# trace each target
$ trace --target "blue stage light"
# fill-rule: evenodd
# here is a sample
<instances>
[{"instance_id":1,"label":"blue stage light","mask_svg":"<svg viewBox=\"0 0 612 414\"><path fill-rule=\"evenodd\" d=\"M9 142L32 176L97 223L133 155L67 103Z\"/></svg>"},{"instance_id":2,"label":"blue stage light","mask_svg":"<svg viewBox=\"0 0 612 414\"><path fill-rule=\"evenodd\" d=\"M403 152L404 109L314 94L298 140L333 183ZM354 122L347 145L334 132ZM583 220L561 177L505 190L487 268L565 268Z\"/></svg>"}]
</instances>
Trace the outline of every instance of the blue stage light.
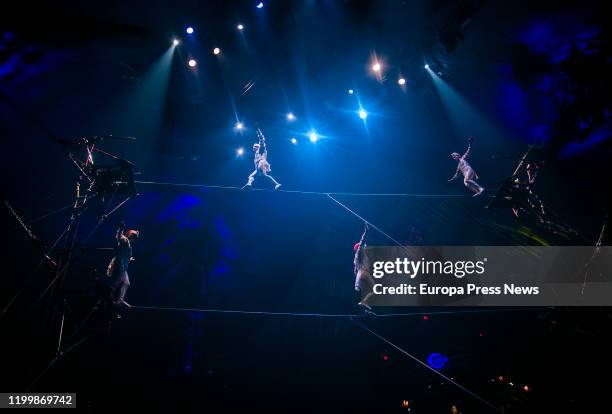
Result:
<instances>
[{"instance_id":1,"label":"blue stage light","mask_svg":"<svg viewBox=\"0 0 612 414\"><path fill-rule=\"evenodd\" d=\"M319 137L317 133L315 131L311 131L309 134L309 137L310 141L314 143L318 141Z\"/></svg>"},{"instance_id":2,"label":"blue stage light","mask_svg":"<svg viewBox=\"0 0 612 414\"><path fill-rule=\"evenodd\" d=\"M442 369L448 361L447 357L441 354L437 353L432 353L427 359L427 361L428 365L437 370Z\"/></svg>"},{"instance_id":3,"label":"blue stage light","mask_svg":"<svg viewBox=\"0 0 612 414\"><path fill-rule=\"evenodd\" d=\"M259 10L260 9L264 7L264 3L263 2L259 2L256 6Z\"/></svg>"},{"instance_id":4,"label":"blue stage light","mask_svg":"<svg viewBox=\"0 0 612 414\"><path fill-rule=\"evenodd\" d=\"M287 115L287 119L288 121L292 121L296 119L296 118L293 113L289 112Z\"/></svg>"},{"instance_id":5,"label":"blue stage light","mask_svg":"<svg viewBox=\"0 0 612 414\"><path fill-rule=\"evenodd\" d=\"M358 111L358 113L359 117L363 120L365 120L366 119L368 115L367 110L366 112L363 108Z\"/></svg>"},{"instance_id":6,"label":"blue stage light","mask_svg":"<svg viewBox=\"0 0 612 414\"><path fill-rule=\"evenodd\" d=\"M216 46L213 50L213 54L215 55L219 55L221 53L221 49L217 47Z\"/></svg>"},{"instance_id":7,"label":"blue stage light","mask_svg":"<svg viewBox=\"0 0 612 414\"><path fill-rule=\"evenodd\" d=\"M429 65L427 64L425 64L424 67L427 71L429 69Z\"/></svg>"},{"instance_id":8,"label":"blue stage light","mask_svg":"<svg viewBox=\"0 0 612 414\"><path fill-rule=\"evenodd\" d=\"M197 66L197 61L194 59L190 59L188 62L189 67L190 67L194 68L193 67Z\"/></svg>"},{"instance_id":9,"label":"blue stage light","mask_svg":"<svg viewBox=\"0 0 612 414\"><path fill-rule=\"evenodd\" d=\"M245 148L241 147L236 150L237 157L238 156L242 156L244 153L244 149Z\"/></svg>"},{"instance_id":10,"label":"blue stage light","mask_svg":"<svg viewBox=\"0 0 612 414\"><path fill-rule=\"evenodd\" d=\"M187 27L186 29L186 33L189 34L193 34L194 32L194 31L193 27Z\"/></svg>"},{"instance_id":11,"label":"blue stage light","mask_svg":"<svg viewBox=\"0 0 612 414\"><path fill-rule=\"evenodd\" d=\"M235 124L235 128L238 130L243 130L244 128L244 126L242 122L238 122Z\"/></svg>"},{"instance_id":12,"label":"blue stage light","mask_svg":"<svg viewBox=\"0 0 612 414\"><path fill-rule=\"evenodd\" d=\"M352 95L354 92L354 90L352 89L348 89L348 93Z\"/></svg>"},{"instance_id":13,"label":"blue stage light","mask_svg":"<svg viewBox=\"0 0 612 414\"><path fill-rule=\"evenodd\" d=\"M238 30L241 31L244 29L244 25L242 24L238 24L237 27Z\"/></svg>"},{"instance_id":14,"label":"blue stage light","mask_svg":"<svg viewBox=\"0 0 612 414\"><path fill-rule=\"evenodd\" d=\"M398 80L398 84L403 86L404 84L405 86L406 80L402 77L400 77Z\"/></svg>"},{"instance_id":15,"label":"blue stage light","mask_svg":"<svg viewBox=\"0 0 612 414\"><path fill-rule=\"evenodd\" d=\"M296 145L298 141L297 140L295 137L292 137L290 141L292 144Z\"/></svg>"},{"instance_id":16,"label":"blue stage light","mask_svg":"<svg viewBox=\"0 0 612 414\"><path fill-rule=\"evenodd\" d=\"M173 38L173 45L176 46L181 42L179 40L175 38L174 40Z\"/></svg>"}]
</instances>

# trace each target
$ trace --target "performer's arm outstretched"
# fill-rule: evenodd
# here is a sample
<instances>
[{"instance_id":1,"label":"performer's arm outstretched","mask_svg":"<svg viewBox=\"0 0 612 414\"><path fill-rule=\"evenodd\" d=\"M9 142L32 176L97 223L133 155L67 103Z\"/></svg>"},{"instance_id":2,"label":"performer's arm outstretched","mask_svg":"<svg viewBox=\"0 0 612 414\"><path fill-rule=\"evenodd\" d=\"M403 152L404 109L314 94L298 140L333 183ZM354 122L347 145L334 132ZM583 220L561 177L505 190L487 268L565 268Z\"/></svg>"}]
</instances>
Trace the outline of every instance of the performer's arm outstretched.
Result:
<instances>
[{"instance_id":1,"label":"performer's arm outstretched","mask_svg":"<svg viewBox=\"0 0 612 414\"><path fill-rule=\"evenodd\" d=\"M448 181L451 182L458 178L460 172L458 168L455 173Z\"/></svg>"},{"instance_id":2,"label":"performer's arm outstretched","mask_svg":"<svg viewBox=\"0 0 612 414\"><path fill-rule=\"evenodd\" d=\"M125 231L125 226L126 226L124 221L121 221L118 226L115 236L117 242L120 242L123 235L124 229Z\"/></svg>"},{"instance_id":3,"label":"performer's arm outstretched","mask_svg":"<svg viewBox=\"0 0 612 414\"><path fill-rule=\"evenodd\" d=\"M363 250L368 231L369 231L369 227L367 222L365 222L365 228L360 240L354 247L355 254L354 258L354 262L355 274L357 274L362 264L362 258Z\"/></svg>"},{"instance_id":4,"label":"performer's arm outstretched","mask_svg":"<svg viewBox=\"0 0 612 414\"><path fill-rule=\"evenodd\" d=\"M471 152L471 147L473 140L474 139L470 137L469 139L468 137L468 146L465 152L461 157L462 160L464 160L468 158L470 156Z\"/></svg>"},{"instance_id":5,"label":"performer's arm outstretched","mask_svg":"<svg viewBox=\"0 0 612 414\"><path fill-rule=\"evenodd\" d=\"M359 249L362 249L364 245L367 236L368 230L369 232L369 227L367 222L364 222L365 226L364 231L359 242Z\"/></svg>"},{"instance_id":6,"label":"performer's arm outstretched","mask_svg":"<svg viewBox=\"0 0 612 414\"><path fill-rule=\"evenodd\" d=\"M263 133L258 127L257 132L257 134L259 138L259 144L261 149L262 149L261 153L264 159L267 159L267 149L265 137L263 134Z\"/></svg>"}]
</instances>

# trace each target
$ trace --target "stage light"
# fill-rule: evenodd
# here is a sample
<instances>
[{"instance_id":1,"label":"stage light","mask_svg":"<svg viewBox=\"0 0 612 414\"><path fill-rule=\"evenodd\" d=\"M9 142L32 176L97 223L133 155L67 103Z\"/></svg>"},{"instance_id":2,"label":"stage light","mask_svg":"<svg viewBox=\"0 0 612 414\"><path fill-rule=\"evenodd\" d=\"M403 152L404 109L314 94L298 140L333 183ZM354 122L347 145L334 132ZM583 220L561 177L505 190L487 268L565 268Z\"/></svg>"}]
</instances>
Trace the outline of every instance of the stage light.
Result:
<instances>
[{"instance_id":1,"label":"stage light","mask_svg":"<svg viewBox=\"0 0 612 414\"><path fill-rule=\"evenodd\" d=\"M263 2L259 2L256 6L259 10L260 9L264 7L264 3Z\"/></svg>"},{"instance_id":2,"label":"stage light","mask_svg":"<svg viewBox=\"0 0 612 414\"><path fill-rule=\"evenodd\" d=\"M309 137L310 141L314 143L317 142L318 138L319 138L316 132L312 131L309 133Z\"/></svg>"},{"instance_id":3,"label":"stage light","mask_svg":"<svg viewBox=\"0 0 612 414\"><path fill-rule=\"evenodd\" d=\"M398 80L398 84L401 85L405 85L406 81L403 77L400 77Z\"/></svg>"},{"instance_id":4,"label":"stage light","mask_svg":"<svg viewBox=\"0 0 612 414\"><path fill-rule=\"evenodd\" d=\"M348 93L352 95L354 92L354 90L352 89L348 89Z\"/></svg>"},{"instance_id":5,"label":"stage light","mask_svg":"<svg viewBox=\"0 0 612 414\"><path fill-rule=\"evenodd\" d=\"M289 112L287 115L287 119L288 121L292 121L296 119L296 118L293 113Z\"/></svg>"},{"instance_id":6,"label":"stage light","mask_svg":"<svg viewBox=\"0 0 612 414\"><path fill-rule=\"evenodd\" d=\"M385 354L383 357L384 362L385 361L388 361L389 358L388 355Z\"/></svg>"},{"instance_id":7,"label":"stage light","mask_svg":"<svg viewBox=\"0 0 612 414\"><path fill-rule=\"evenodd\" d=\"M217 47L216 46L213 50L213 54L215 55L219 55L221 53L221 49Z\"/></svg>"},{"instance_id":8,"label":"stage light","mask_svg":"<svg viewBox=\"0 0 612 414\"><path fill-rule=\"evenodd\" d=\"M447 362L448 362L448 358L445 356L441 354L437 353L431 353L427 359L427 364L431 367L438 370L443 369Z\"/></svg>"},{"instance_id":9,"label":"stage light","mask_svg":"<svg viewBox=\"0 0 612 414\"><path fill-rule=\"evenodd\" d=\"M377 62L372 65L372 70L375 72L380 72L381 68L381 67L380 63Z\"/></svg>"},{"instance_id":10,"label":"stage light","mask_svg":"<svg viewBox=\"0 0 612 414\"><path fill-rule=\"evenodd\" d=\"M295 137L292 137L290 140L290 142L294 145L296 145L298 141L297 140Z\"/></svg>"},{"instance_id":11,"label":"stage light","mask_svg":"<svg viewBox=\"0 0 612 414\"><path fill-rule=\"evenodd\" d=\"M429 317L428 315L423 315L422 319L426 321L430 318Z\"/></svg>"},{"instance_id":12,"label":"stage light","mask_svg":"<svg viewBox=\"0 0 612 414\"><path fill-rule=\"evenodd\" d=\"M358 112L359 117L363 120L365 120L367 118L368 114L364 109L360 109Z\"/></svg>"},{"instance_id":13,"label":"stage light","mask_svg":"<svg viewBox=\"0 0 612 414\"><path fill-rule=\"evenodd\" d=\"M244 153L244 149L245 148L241 147L236 150L237 157L238 156L242 156Z\"/></svg>"},{"instance_id":14,"label":"stage light","mask_svg":"<svg viewBox=\"0 0 612 414\"><path fill-rule=\"evenodd\" d=\"M192 68L196 66L197 65L197 61L194 59L190 59L188 62L189 67L193 67Z\"/></svg>"},{"instance_id":15,"label":"stage light","mask_svg":"<svg viewBox=\"0 0 612 414\"><path fill-rule=\"evenodd\" d=\"M237 27L238 30L241 31L244 29L244 25L242 24L238 24Z\"/></svg>"},{"instance_id":16,"label":"stage light","mask_svg":"<svg viewBox=\"0 0 612 414\"><path fill-rule=\"evenodd\" d=\"M235 124L235 128L238 130L243 130L244 128L244 126L242 122L238 122Z\"/></svg>"},{"instance_id":17,"label":"stage light","mask_svg":"<svg viewBox=\"0 0 612 414\"><path fill-rule=\"evenodd\" d=\"M530 387L528 385L524 385L523 388L523 389L525 392L529 392L530 391Z\"/></svg>"},{"instance_id":18,"label":"stage light","mask_svg":"<svg viewBox=\"0 0 612 414\"><path fill-rule=\"evenodd\" d=\"M173 38L173 45L176 46L181 42L179 40L175 38L174 40Z\"/></svg>"},{"instance_id":19,"label":"stage light","mask_svg":"<svg viewBox=\"0 0 612 414\"><path fill-rule=\"evenodd\" d=\"M186 33L189 34L193 34L194 32L194 31L193 27L187 27L186 29Z\"/></svg>"},{"instance_id":20,"label":"stage light","mask_svg":"<svg viewBox=\"0 0 612 414\"><path fill-rule=\"evenodd\" d=\"M427 64L425 64L424 67L426 70L429 70L429 65Z\"/></svg>"}]
</instances>

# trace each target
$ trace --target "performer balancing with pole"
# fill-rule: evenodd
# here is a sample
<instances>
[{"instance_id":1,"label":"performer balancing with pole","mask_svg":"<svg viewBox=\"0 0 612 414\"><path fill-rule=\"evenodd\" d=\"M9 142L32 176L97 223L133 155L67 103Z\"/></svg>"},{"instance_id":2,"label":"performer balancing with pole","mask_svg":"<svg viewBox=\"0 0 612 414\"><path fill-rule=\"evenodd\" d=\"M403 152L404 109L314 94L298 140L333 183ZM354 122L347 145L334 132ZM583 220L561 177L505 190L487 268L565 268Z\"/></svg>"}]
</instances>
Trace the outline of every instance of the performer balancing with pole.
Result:
<instances>
[{"instance_id":1,"label":"performer balancing with pole","mask_svg":"<svg viewBox=\"0 0 612 414\"><path fill-rule=\"evenodd\" d=\"M118 307L127 308L131 307L125 300L126 293L130 283L127 270L130 262L134 260L132 256L132 247L139 237L139 231L132 229L125 231L125 223L121 222L117 230L116 235L117 245L114 251L114 256L109 264L107 268L107 275L110 279L111 285L111 293L113 304Z\"/></svg>"},{"instance_id":2,"label":"performer balancing with pole","mask_svg":"<svg viewBox=\"0 0 612 414\"><path fill-rule=\"evenodd\" d=\"M246 189L251 188L255 178L264 178L274 185L275 190L279 189L282 186L273 177L268 174L271 170L271 167L267 160L267 147L265 138L261 130L257 127L257 135L259 139L259 142L253 145L254 157L255 170L249 175L247 183L241 189Z\"/></svg>"},{"instance_id":3,"label":"performer balancing with pole","mask_svg":"<svg viewBox=\"0 0 612 414\"><path fill-rule=\"evenodd\" d=\"M369 228L367 222L365 222L365 229L359 242L354 245L355 256L354 257L355 289L356 291L360 292L361 301L357 304L364 309L366 313L373 314L369 301L373 294L374 279L371 274L369 261L366 250L366 242L365 242Z\"/></svg>"},{"instance_id":4,"label":"performer balancing with pole","mask_svg":"<svg viewBox=\"0 0 612 414\"><path fill-rule=\"evenodd\" d=\"M448 180L449 182L454 180L458 177L461 172L464 178L464 185L469 189L475 193L474 196L480 195L485 189L474 180L479 178L475 171L471 166L466 160L469 156L471 152L471 145L473 141L472 138L469 138L468 143L468 147L465 153L462 156L458 153L454 152L450 155L453 159L458 161L457 169L453 177Z\"/></svg>"}]
</instances>

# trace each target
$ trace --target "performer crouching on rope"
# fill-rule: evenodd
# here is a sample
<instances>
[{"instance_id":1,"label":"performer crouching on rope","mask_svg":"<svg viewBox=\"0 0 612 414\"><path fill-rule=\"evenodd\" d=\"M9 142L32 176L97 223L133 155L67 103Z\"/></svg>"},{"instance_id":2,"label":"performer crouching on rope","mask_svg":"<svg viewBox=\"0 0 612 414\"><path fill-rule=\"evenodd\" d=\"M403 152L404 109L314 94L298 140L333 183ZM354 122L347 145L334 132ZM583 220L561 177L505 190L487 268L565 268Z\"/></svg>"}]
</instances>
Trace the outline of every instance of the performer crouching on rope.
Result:
<instances>
[{"instance_id":1,"label":"performer crouching on rope","mask_svg":"<svg viewBox=\"0 0 612 414\"><path fill-rule=\"evenodd\" d=\"M241 189L247 189L251 187L256 177L262 177L268 179L274 186L275 191L282 186L276 181L273 177L267 174L271 171L271 167L267 160L267 149L264 135L258 127L257 134L260 142L253 144L255 170L248 176L248 182Z\"/></svg>"},{"instance_id":2,"label":"performer crouching on rope","mask_svg":"<svg viewBox=\"0 0 612 414\"><path fill-rule=\"evenodd\" d=\"M374 280L370 272L369 261L365 250L366 246L365 242L369 228L369 227L366 221L364 232L359 242L355 244L354 249L355 253L354 260L355 286L356 291L360 292L361 299L357 306L363 307L366 313L373 313L369 304L369 301L373 293Z\"/></svg>"},{"instance_id":3,"label":"performer crouching on rope","mask_svg":"<svg viewBox=\"0 0 612 414\"><path fill-rule=\"evenodd\" d=\"M475 171L471 166L466 160L470 156L471 150L472 138L469 138L468 143L468 147L465 153L462 156L458 153L454 152L450 155L453 159L458 161L457 169L453 177L448 180L449 182L454 180L458 177L460 173L464 176L464 185L469 189L475 193L474 196L480 195L485 189L474 180L479 178Z\"/></svg>"},{"instance_id":4,"label":"performer crouching on rope","mask_svg":"<svg viewBox=\"0 0 612 414\"><path fill-rule=\"evenodd\" d=\"M116 235L117 245L114 252L114 256L107 268L107 275L110 279L111 283L111 293L113 304L118 307L127 308L131 307L125 300L126 293L130 283L127 270L130 262L134 260L132 256L132 246L139 237L139 230L131 230L125 231L125 223L121 222L117 230Z\"/></svg>"}]
</instances>

